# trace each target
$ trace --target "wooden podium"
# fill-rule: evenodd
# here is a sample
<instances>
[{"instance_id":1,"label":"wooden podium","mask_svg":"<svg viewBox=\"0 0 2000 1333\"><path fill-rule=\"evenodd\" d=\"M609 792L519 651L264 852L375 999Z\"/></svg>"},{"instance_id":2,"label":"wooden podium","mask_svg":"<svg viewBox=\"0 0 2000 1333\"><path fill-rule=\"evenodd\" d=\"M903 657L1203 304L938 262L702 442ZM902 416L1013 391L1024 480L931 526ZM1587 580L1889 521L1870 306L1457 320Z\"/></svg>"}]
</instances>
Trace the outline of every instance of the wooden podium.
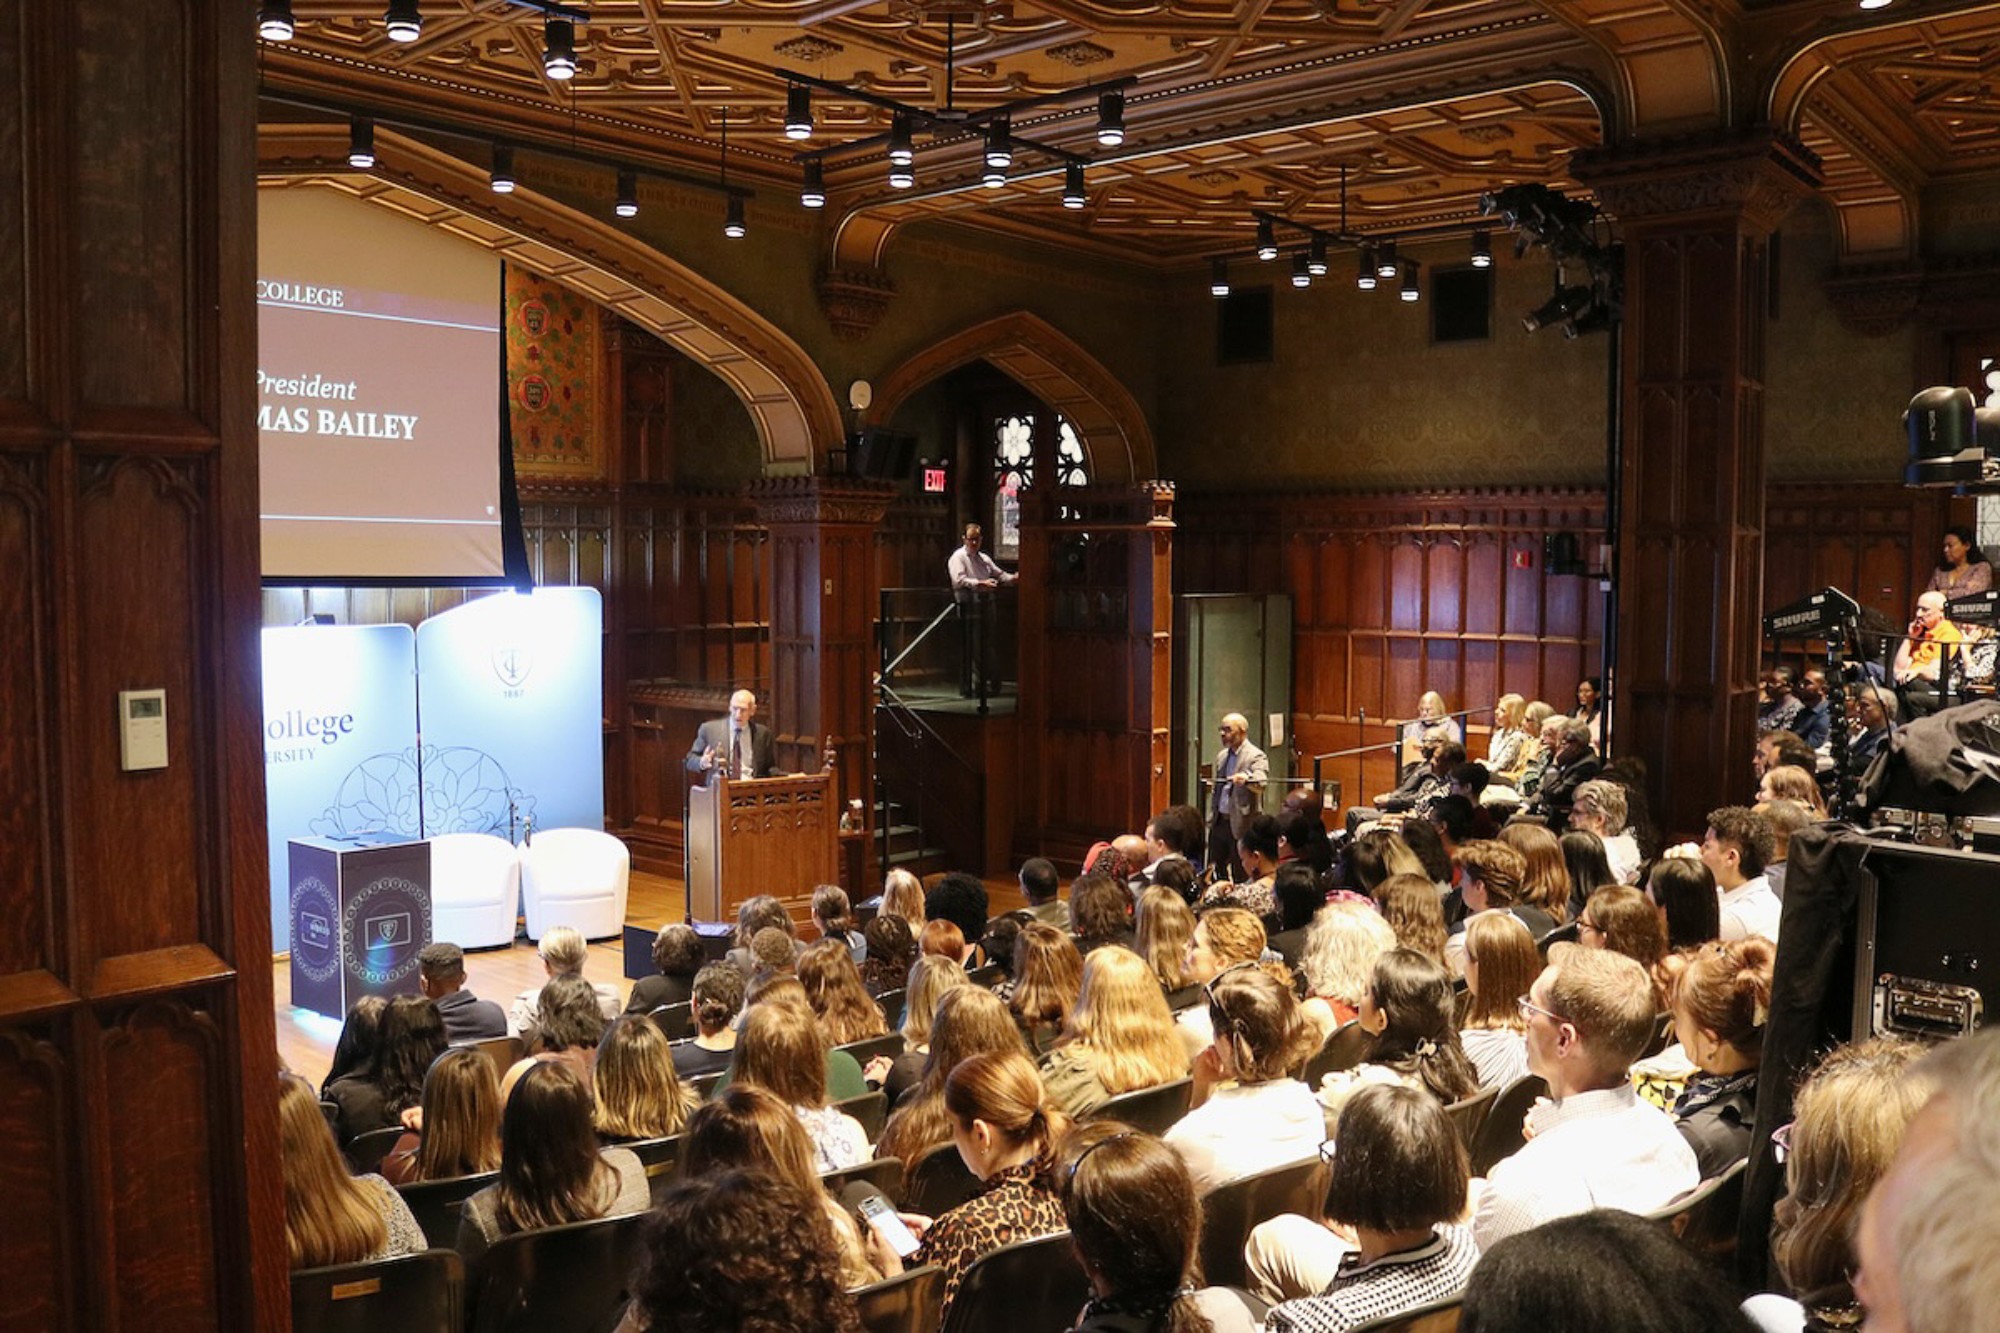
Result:
<instances>
[{"instance_id":1,"label":"wooden podium","mask_svg":"<svg viewBox=\"0 0 2000 1333\"><path fill-rule=\"evenodd\" d=\"M837 803L830 773L733 781L725 777L690 791L686 830L688 914L697 921L734 921L739 903L761 893L777 897L798 922L809 918L812 892L820 884L839 883Z\"/></svg>"}]
</instances>

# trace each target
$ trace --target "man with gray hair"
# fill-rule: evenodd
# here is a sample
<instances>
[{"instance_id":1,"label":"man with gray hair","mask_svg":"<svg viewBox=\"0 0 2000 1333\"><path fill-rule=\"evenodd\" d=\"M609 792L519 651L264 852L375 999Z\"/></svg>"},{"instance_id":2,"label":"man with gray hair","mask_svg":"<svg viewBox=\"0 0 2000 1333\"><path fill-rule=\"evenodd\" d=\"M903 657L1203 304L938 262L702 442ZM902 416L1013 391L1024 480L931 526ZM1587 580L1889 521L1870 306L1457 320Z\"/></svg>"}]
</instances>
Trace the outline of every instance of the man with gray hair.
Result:
<instances>
[{"instance_id":1,"label":"man with gray hair","mask_svg":"<svg viewBox=\"0 0 2000 1333\"><path fill-rule=\"evenodd\" d=\"M588 955L588 945L581 933L569 926L555 926L545 932L538 944L538 952L545 970L545 980L564 975L582 976ZM517 995L508 1012L508 1035L520 1036L539 1025L539 1000L543 985L537 985L523 990ZM601 983L591 983L606 1022L618 1017L622 1008L622 1001L615 987Z\"/></svg>"},{"instance_id":2,"label":"man with gray hair","mask_svg":"<svg viewBox=\"0 0 2000 1333\"><path fill-rule=\"evenodd\" d=\"M1239 712L1229 712L1220 722L1221 749L1217 752L1213 767L1213 791L1209 801L1211 817L1208 864L1218 879L1227 871L1231 879L1242 873L1236 846L1250 817L1260 812L1268 773L1268 759L1264 752L1248 739L1249 720Z\"/></svg>"},{"instance_id":3,"label":"man with gray hair","mask_svg":"<svg viewBox=\"0 0 2000 1333\"><path fill-rule=\"evenodd\" d=\"M2000 1307L2000 1268L1985 1249L1988 1238L2000 1233L2000 1033L1988 1032L1947 1042L1917 1066L1913 1076L1932 1079L1938 1089L1907 1128L1894 1161L1870 1193L1855 1234L1854 1292L1866 1311L1869 1333L1960 1333L1993 1327Z\"/></svg>"},{"instance_id":4,"label":"man with gray hair","mask_svg":"<svg viewBox=\"0 0 2000 1333\"><path fill-rule=\"evenodd\" d=\"M1596 777L1603 765L1591 744L1589 723L1573 717L1563 721L1560 732L1560 743L1550 767L1542 780L1534 797L1523 809L1524 814L1540 818L1554 833L1566 831L1577 789L1585 782Z\"/></svg>"},{"instance_id":5,"label":"man with gray hair","mask_svg":"<svg viewBox=\"0 0 2000 1333\"><path fill-rule=\"evenodd\" d=\"M1578 784L1573 797L1569 825L1572 830L1595 833L1603 844L1610 867L1619 884L1637 885L1643 859L1636 840L1627 827L1629 809L1625 789L1615 782L1594 778ZM1581 905L1573 896L1572 918L1580 914ZM1588 890L1575 886L1587 895Z\"/></svg>"}]
</instances>

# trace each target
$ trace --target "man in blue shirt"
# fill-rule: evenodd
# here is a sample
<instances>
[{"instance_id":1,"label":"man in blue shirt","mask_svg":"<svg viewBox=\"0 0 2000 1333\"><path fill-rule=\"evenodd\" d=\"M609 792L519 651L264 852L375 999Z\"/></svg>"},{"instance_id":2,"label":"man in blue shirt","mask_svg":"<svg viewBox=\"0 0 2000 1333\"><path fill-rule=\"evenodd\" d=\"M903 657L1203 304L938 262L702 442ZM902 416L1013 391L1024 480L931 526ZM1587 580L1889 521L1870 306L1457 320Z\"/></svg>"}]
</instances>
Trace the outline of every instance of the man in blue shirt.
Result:
<instances>
[{"instance_id":1,"label":"man in blue shirt","mask_svg":"<svg viewBox=\"0 0 2000 1333\"><path fill-rule=\"evenodd\" d=\"M1825 745L1829 738L1830 716L1826 678L1823 671L1813 668L1804 672L1798 687L1797 694L1802 707L1789 725L1789 729L1802 737L1808 746L1816 750Z\"/></svg>"}]
</instances>

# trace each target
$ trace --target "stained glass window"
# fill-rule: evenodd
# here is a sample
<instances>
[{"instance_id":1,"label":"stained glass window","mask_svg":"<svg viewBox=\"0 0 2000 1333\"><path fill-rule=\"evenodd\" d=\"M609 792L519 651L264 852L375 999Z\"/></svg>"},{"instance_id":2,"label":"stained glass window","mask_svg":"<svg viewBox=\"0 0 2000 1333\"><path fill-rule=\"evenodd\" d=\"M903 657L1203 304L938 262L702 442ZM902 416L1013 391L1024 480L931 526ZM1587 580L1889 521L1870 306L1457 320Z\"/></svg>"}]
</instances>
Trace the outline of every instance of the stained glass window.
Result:
<instances>
[{"instance_id":1,"label":"stained glass window","mask_svg":"<svg viewBox=\"0 0 2000 1333\"><path fill-rule=\"evenodd\" d=\"M997 416L992 426L994 488L991 549L997 558L1012 558L1019 554L1020 495L1035 483L1035 463L1033 441L1035 418L1031 412ZM1055 468L1058 487L1075 487L1089 484L1087 460L1081 440L1067 418L1057 415L1058 435Z\"/></svg>"}]
</instances>

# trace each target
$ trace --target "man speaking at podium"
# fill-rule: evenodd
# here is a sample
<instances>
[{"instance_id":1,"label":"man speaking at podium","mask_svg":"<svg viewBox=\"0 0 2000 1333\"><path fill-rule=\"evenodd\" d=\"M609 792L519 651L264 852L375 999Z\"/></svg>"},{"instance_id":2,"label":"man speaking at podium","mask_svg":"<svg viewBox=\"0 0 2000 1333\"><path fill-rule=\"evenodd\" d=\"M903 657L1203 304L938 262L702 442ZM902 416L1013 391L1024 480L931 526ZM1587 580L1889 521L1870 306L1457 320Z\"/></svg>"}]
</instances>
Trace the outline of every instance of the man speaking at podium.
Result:
<instances>
[{"instance_id":1,"label":"man speaking at podium","mask_svg":"<svg viewBox=\"0 0 2000 1333\"><path fill-rule=\"evenodd\" d=\"M731 780L771 777L775 772L774 740L770 728L753 721L757 708L755 696L750 690L739 690L730 697L728 717L702 723L685 761L687 771L700 775L704 782L713 782L718 773L726 774Z\"/></svg>"}]
</instances>

